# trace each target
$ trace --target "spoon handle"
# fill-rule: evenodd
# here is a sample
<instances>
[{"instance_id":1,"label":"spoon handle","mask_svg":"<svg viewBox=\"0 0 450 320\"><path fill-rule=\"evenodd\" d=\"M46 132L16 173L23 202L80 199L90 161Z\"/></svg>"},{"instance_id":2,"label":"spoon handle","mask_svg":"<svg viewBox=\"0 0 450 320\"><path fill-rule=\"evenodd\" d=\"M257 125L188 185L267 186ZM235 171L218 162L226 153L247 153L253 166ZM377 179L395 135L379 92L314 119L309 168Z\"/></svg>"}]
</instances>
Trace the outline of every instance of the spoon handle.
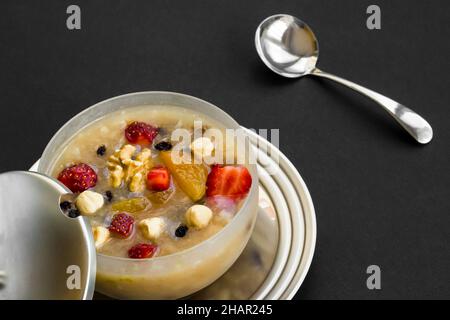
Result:
<instances>
[{"instance_id":1,"label":"spoon handle","mask_svg":"<svg viewBox=\"0 0 450 320\"><path fill-rule=\"evenodd\" d=\"M370 98L384 108L418 143L425 144L430 142L433 136L433 132L432 128L426 120L412 110L385 96L352 82L334 75L324 72L316 68L311 74L317 76L329 79L341 84L356 91L357 92Z\"/></svg>"}]
</instances>

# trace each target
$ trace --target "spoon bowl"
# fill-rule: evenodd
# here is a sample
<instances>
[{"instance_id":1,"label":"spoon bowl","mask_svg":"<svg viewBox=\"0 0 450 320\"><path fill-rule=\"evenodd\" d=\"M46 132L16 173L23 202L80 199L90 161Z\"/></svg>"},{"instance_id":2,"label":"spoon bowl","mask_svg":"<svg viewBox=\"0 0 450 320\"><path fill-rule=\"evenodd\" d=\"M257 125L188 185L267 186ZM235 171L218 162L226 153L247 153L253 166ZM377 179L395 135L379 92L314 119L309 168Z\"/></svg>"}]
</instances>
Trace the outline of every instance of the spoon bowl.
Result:
<instances>
[{"instance_id":1,"label":"spoon bowl","mask_svg":"<svg viewBox=\"0 0 450 320\"><path fill-rule=\"evenodd\" d=\"M295 78L309 74L315 69L319 53L319 49L318 42L311 28L304 22L292 16L278 14L266 18L259 26L256 33L255 38L256 47L259 55L264 63L274 72L286 77Z\"/></svg>"}]
</instances>

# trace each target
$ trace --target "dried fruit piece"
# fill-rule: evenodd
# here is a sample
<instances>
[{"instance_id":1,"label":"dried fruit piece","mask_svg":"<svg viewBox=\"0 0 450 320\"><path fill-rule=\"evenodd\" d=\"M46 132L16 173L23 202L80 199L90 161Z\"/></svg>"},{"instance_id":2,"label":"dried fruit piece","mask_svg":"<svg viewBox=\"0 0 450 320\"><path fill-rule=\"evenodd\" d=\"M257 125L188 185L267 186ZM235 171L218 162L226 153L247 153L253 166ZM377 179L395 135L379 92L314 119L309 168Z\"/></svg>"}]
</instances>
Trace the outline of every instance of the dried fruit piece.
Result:
<instances>
[{"instance_id":1,"label":"dried fruit piece","mask_svg":"<svg viewBox=\"0 0 450 320\"><path fill-rule=\"evenodd\" d=\"M89 165L82 163L65 168L59 175L58 180L75 193L84 191L95 186L97 182L97 175L93 169Z\"/></svg>"},{"instance_id":2,"label":"dried fruit piece","mask_svg":"<svg viewBox=\"0 0 450 320\"><path fill-rule=\"evenodd\" d=\"M112 192L108 190L108 191L105 192L105 195L109 203L110 202L111 202L113 198L113 196Z\"/></svg>"},{"instance_id":3,"label":"dried fruit piece","mask_svg":"<svg viewBox=\"0 0 450 320\"><path fill-rule=\"evenodd\" d=\"M167 202L174 193L174 189L171 187L170 186L167 190L158 192L153 192L147 195L147 197L152 203L159 204L163 204Z\"/></svg>"},{"instance_id":4,"label":"dried fruit piece","mask_svg":"<svg viewBox=\"0 0 450 320\"><path fill-rule=\"evenodd\" d=\"M97 152L96 150L97 155L102 156L104 156L106 152L106 146L104 145L102 145L98 147Z\"/></svg>"},{"instance_id":5,"label":"dried fruit piece","mask_svg":"<svg viewBox=\"0 0 450 320\"><path fill-rule=\"evenodd\" d=\"M72 203L68 201L64 201L60 203L60 207L62 211L63 210L65 212L71 208L72 207Z\"/></svg>"},{"instance_id":6,"label":"dried fruit piece","mask_svg":"<svg viewBox=\"0 0 450 320\"><path fill-rule=\"evenodd\" d=\"M79 209L70 209L68 213L66 214L70 217L68 218L78 218L80 215L80 211L77 210Z\"/></svg>"},{"instance_id":7,"label":"dried fruit piece","mask_svg":"<svg viewBox=\"0 0 450 320\"><path fill-rule=\"evenodd\" d=\"M156 191L164 191L168 189L170 185L170 175L168 170L164 167L155 167L148 172L147 177L147 187L149 190Z\"/></svg>"},{"instance_id":8,"label":"dried fruit piece","mask_svg":"<svg viewBox=\"0 0 450 320\"><path fill-rule=\"evenodd\" d=\"M115 211L123 211L131 213L134 213L142 211L147 208L149 204L148 200L145 198L139 197L141 198L133 198L120 201L116 202L112 204L112 210Z\"/></svg>"},{"instance_id":9,"label":"dried fruit piece","mask_svg":"<svg viewBox=\"0 0 450 320\"><path fill-rule=\"evenodd\" d=\"M209 173L207 181L207 190L206 192L208 197L218 195L232 197L240 197L247 194L252 184L252 178L247 168L243 166L226 166L214 165Z\"/></svg>"},{"instance_id":10,"label":"dried fruit piece","mask_svg":"<svg viewBox=\"0 0 450 320\"><path fill-rule=\"evenodd\" d=\"M172 149L172 144L170 142L166 141L161 141L155 145L155 149L159 151L168 151Z\"/></svg>"},{"instance_id":11,"label":"dried fruit piece","mask_svg":"<svg viewBox=\"0 0 450 320\"><path fill-rule=\"evenodd\" d=\"M173 176L177 181L183 191L194 201L198 201L204 196L206 188L205 186L207 177L207 171L206 167L202 164L191 164L193 163L185 164L183 163L179 164L175 164L172 159L170 151L164 151L159 154L162 160L168 168Z\"/></svg>"},{"instance_id":12,"label":"dried fruit piece","mask_svg":"<svg viewBox=\"0 0 450 320\"><path fill-rule=\"evenodd\" d=\"M134 226L134 218L129 215L125 213L119 213L114 216L109 227L109 231L121 237L127 238L132 233Z\"/></svg>"},{"instance_id":13,"label":"dried fruit piece","mask_svg":"<svg viewBox=\"0 0 450 320\"><path fill-rule=\"evenodd\" d=\"M152 126L152 125L142 122L138 122L136 121L129 124L125 130L125 137L130 143L144 145L150 145L155 137L157 136L158 132L158 128Z\"/></svg>"},{"instance_id":14,"label":"dried fruit piece","mask_svg":"<svg viewBox=\"0 0 450 320\"><path fill-rule=\"evenodd\" d=\"M175 231L175 236L178 237L184 237L186 234L189 228L185 225L180 225Z\"/></svg>"},{"instance_id":15,"label":"dried fruit piece","mask_svg":"<svg viewBox=\"0 0 450 320\"><path fill-rule=\"evenodd\" d=\"M80 214L80 213L78 209L70 209L68 212L68 217L72 218L76 218L81 215Z\"/></svg>"},{"instance_id":16,"label":"dried fruit piece","mask_svg":"<svg viewBox=\"0 0 450 320\"><path fill-rule=\"evenodd\" d=\"M158 246L151 244L141 243L136 245L129 249L128 254L129 258L137 259L141 259L150 258L157 252Z\"/></svg>"}]
</instances>

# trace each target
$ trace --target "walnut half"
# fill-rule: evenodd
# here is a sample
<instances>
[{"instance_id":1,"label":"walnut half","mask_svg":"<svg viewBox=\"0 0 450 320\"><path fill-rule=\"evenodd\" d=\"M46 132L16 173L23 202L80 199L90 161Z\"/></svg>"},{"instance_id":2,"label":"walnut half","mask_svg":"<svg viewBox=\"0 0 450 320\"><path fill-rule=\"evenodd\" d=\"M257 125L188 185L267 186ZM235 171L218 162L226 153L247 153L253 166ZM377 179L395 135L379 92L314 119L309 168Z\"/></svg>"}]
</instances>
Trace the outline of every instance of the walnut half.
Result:
<instances>
[{"instance_id":1,"label":"walnut half","mask_svg":"<svg viewBox=\"0 0 450 320\"><path fill-rule=\"evenodd\" d=\"M120 149L115 151L108 160L107 164L110 175L110 183L112 187L117 188L121 186L123 182L128 185L129 190L132 192L140 192L144 190L145 186L145 177L149 169L152 167L151 150L146 147L136 154L136 147L127 143Z\"/></svg>"}]
</instances>

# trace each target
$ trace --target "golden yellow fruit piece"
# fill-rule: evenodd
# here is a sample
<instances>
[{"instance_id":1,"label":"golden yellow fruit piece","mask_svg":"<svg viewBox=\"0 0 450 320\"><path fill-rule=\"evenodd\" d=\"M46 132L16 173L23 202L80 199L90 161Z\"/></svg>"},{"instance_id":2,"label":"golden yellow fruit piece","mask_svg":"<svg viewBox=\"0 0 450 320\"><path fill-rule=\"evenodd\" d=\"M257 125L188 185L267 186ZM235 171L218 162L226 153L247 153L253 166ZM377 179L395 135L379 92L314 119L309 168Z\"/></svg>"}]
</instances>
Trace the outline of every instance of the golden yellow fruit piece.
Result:
<instances>
[{"instance_id":1,"label":"golden yellow fruit piece","mask_svg":"<svg viewBox=\"0 0 450 320\"><path fill-rule=\"evenodd\" d=\"M133 199L128 199L120 201L117 202L112 205L112 210L115 211L124 211L130 213L134 213L142 211L147 208L148 204L149 206L149 201L145 198L131 198Z\"/></svg>"},{"instance_id":2,"label":"golden yellow fruit piece","mask_svg":"<svg viewBox=\"0 0 450 320\"><path fill-rule=\"evenodd\" d=\"M147 197L152 203L157 204L163 204L167 202L170 198L174 192L174 190L172 187L164 191L156 192L151 192L151 193L147 195Z\"/></svg>"},{"instance_id":3,"label":"golden yellow fruit piece","mask_svg":"<svg viewBox=\"0 0 450 320\"><path fill-rule=\"evenodd\" d=\"M172 160L171 151L163 151L159 154L162 160L178 183L181 188L193 201L197 201L201 199L204 195L206 190L206 182L208 173L206 167L202 164L195 164L191 163L185 164L183 163L179 164L175 164Z\"/></svg>"}]
</instances>

